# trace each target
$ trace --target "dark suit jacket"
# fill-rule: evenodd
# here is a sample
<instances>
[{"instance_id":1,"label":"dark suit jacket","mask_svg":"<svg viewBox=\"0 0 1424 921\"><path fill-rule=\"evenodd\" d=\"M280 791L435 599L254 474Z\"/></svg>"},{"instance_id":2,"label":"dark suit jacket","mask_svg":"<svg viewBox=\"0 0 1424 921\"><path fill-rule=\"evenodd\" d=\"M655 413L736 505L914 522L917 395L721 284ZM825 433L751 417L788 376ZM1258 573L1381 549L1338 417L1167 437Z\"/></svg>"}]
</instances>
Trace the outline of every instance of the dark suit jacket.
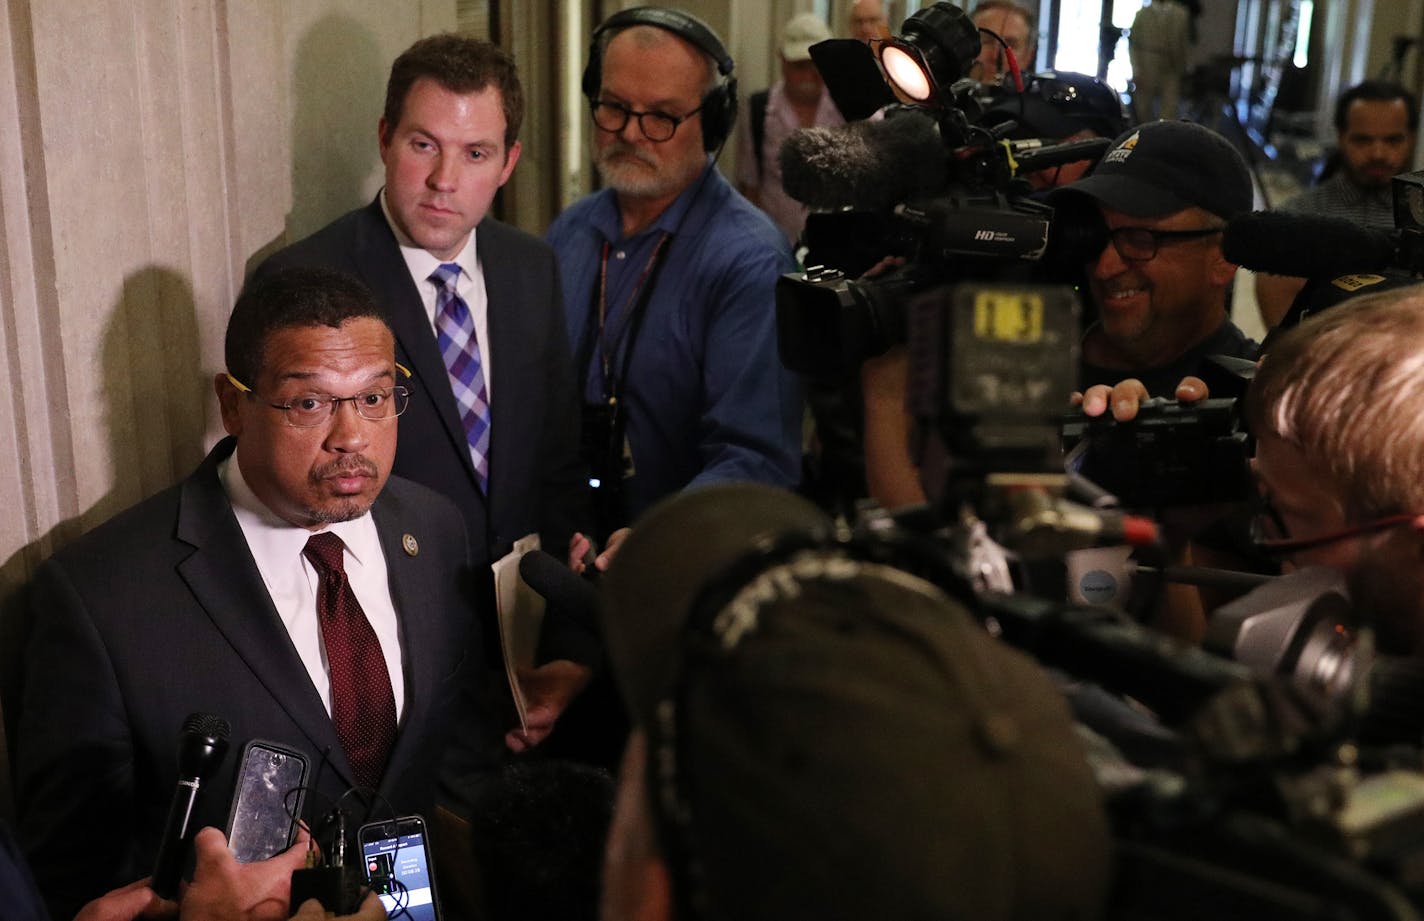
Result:
<instances>
[{"instance_id":1,"label":"dark suit jacket","mask_svg":"<svg viewBox=\"0 0 1424 921\"><path fill-rule=\"evenodd\" d=\"M587 478L579 453L580 415L554 253L544 242L490 218L480 222L475 236L487 291L489 351L492 365L491 437L488 499L479 492L463 428L431 324L378 200L347 214L316 233L272 255L257 268L255 278L286 265L320 266L344 271L365 281L388 312L396 338L397 360L413 372L413 400L401 420L395 473L445 493L459 506L467 522L474 561L493 561L508 553L515 539L539 531L545 548L562 559L570 535L585 526Z\"/></svg>"},{"instance_id":2,"label":"dark suit jacket","mask_svg":"<svg viewBox=\"0 0 1424 921\"><path fill-rule=\"evenodd\" d=\"M240 748L253 737L275 741L304 751L312 766L305 812L309 821L325 812L354 782L333 725L262 583L262 579L215 470L236 442L222 441L189 479L121 514L56 554L38 571L32 593L33 623L25 657L25 686L16 751L20 837L55 918L70 918L81 904L115 886L149 875L176 783L178 733L189 713L210 712L231 722L230 750L202 795L194 827L225 826ZM458 711L471 702L456 693L483 668L468 590L468 563L461 519L451 503L426 488L392 477L372 509L384 552L404 646L405 710L380 791L397 815L432 811L437 767L453 723L496 730L487 716ZM419 543L415 556L402 547L407 533Z\"/></svg>"}]
</instances>

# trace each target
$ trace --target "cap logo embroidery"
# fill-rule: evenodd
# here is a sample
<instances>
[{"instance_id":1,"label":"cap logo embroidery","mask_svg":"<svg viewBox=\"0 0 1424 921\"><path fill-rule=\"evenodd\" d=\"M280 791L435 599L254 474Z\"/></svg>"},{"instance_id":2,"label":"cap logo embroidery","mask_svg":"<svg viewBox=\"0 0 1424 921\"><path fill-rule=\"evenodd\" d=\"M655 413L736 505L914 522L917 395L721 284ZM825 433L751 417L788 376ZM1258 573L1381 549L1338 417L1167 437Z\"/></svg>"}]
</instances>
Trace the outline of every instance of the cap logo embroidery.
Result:
<instances>
[{"instance_id":1,"label":"cap logo embroidery","mask_svg":"<svg viewBox=\"0 0 1424 921\"><path fill-rule=\"evenodd\" d=\"M1103 157L1103 163L1117 163L1126 161L1137 145L1139 138L1139 132L1135 132Z\"/></svg>"}]
</instances>

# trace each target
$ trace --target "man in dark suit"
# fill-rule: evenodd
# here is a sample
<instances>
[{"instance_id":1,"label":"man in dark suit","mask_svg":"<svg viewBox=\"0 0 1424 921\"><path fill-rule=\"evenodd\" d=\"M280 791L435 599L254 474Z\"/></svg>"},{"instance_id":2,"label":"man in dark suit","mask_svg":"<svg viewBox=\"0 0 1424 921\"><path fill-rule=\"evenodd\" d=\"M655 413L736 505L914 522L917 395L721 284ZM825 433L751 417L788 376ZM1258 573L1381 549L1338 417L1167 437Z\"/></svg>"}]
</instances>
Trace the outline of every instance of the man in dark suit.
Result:
<instances>
[{"instance_id":1,"label":"man in dark suit","mask_svg":"<svg viewBox=\"0 0 1424 921\"><path fill-rule=\"evenodd\" d=\"M367 283L390 314L399 361L412 371L414 393L402 421L394 472L450 495L467 518L475 559L497 559L526 533L541 532L548 550L561 555L577 523L586 484L578 457L579 418L554 254L542 241L485 216L496 192L509 178L519 158L523 95L512 59L490 44L452 35L439 35L419 41L394 62L378 131L387 184L374 201L270 257L257 269L257 277L286 264L324 265L352 273ZM459 265L458 288L472 317L489 412L487 474L479 469L439 342L441 285L430 277L440 265Z\"/></svg>"},{"instance_id":2,"label":"man in dark suit","mask_svg":"<svg viewBox=\"0 0 1424 921\"><path fill-rule=\"evenodd\" d=\"M177 778L176 737L188 714L207 711L231 722L231 750L202 794L192 826L224 825L241 747L251 739L270 740L302 751L311 763L304 816L317 831L333 805L343 807L351 834L367 816L432 812L437 766L455 726L466 743L497 746L496 728L459 690L481 679L484 661L470 596L468 551L462 519L450 501L425 487L391 476L399 415L407 401L384 313L361 283L331 270L289 269L248 287L233 310L226 341L227 372L214 381L228 435L187 480L116 517L53 556L36 575L16 752L20 837L54 918L68 918L84 901L150 872Z\"/></svg>"},{"instance_id":3,"label":"man in dark suit","mask_svg":"<svg viewBox=\"0 0 1424 921\"><path fill-rule=\"evenodd\" d=\"M450 496L464 514L474 558L482 575L523 536L538 532L544 548L561 558L585 514L587 479L579 454L580 419L554 254L542 241L485 216L494 196L510 177L521 152L517 138L525 104L513 59L490 43L448 34L421 39L395 60L378 133L386 183L374 201L268 258L255 277L288 265L321 265L349 272L366 282L389 313L398 359L412 373L412 400L403 419L394 472ZM542 702L533 740L537 742L588 677L569 662L596 662L599 650L581 624L551 617L543 633L545 659L566 661L544 668L533 696ZM489 649L497 649L493 619L484 624ZM453 279L458 299L446 295L446 277Z\"/></svg>"}]
</instances>

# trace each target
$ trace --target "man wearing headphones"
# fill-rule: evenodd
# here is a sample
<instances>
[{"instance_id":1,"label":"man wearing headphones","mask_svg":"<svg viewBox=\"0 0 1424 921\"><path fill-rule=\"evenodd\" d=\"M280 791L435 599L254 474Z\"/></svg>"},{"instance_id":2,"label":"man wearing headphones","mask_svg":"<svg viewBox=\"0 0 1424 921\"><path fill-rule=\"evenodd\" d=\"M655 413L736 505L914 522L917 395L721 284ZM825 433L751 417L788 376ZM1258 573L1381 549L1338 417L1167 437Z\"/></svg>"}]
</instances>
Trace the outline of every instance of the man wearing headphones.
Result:
<instances>
[{"instance_id":1,"label":"man wearing headphones","mask_svg":"<svg viewBox=\"0 0 1424 921\"><path fill-rule=\"evenodd\" d=\"M799 479L801 401L795 378L781 366L776 350L774 289L777 277L795 267L787 241L774 224L719 175L712 156L726 139L737 113L733 63L718 39L701 20L672 9L637 8L616 13L596 30L583 83L594 121L593 156L605 188L573 204L557 218L546 234L559 259L575 371L584 402L583 446L594 478L599 538L622 526L662 496L695 485L731 479L791 486Z\"/></svg>"}]
</instances>

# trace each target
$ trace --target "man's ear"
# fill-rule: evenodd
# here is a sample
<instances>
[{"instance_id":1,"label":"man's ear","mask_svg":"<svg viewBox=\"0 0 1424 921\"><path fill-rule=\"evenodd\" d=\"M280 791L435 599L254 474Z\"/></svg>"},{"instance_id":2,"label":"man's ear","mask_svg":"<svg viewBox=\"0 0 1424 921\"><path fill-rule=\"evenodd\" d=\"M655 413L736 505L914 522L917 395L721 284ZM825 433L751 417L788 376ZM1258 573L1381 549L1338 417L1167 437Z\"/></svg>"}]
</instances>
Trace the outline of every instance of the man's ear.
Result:
<instances>
[{"instance_id":1,"label":"man's ear","mask_svg":"<svg viewBox=\"0 0 1424 921\"><path fill-rule=\"evenodd\" d=\"M520 157L522 147L519 141L515 140L509 147L506 152L506 156L499 183L501 187L508 181Z\"/></svg>"},{"instance_id":2,"label":"man's ear","mask_svg":"<svg viewBox=\"0 0 1424 921\"><path fill-rule=\"evenodd\" d=\"M1209 258L1208 275L1213 285L1224 287L1231 284L1238 269L1238 265L1227 260L1222 252L1220 245L1212 248Z\"/></svg>"},{"instance_id":3,"label":"man's ear","mask_svg":"<svg viewBox=\"0 0 1424 921\"><path fill-rule=\"evenodd\" d=\"M229 435L236 436L240 435L242 427L239 405L245 395L232 382L226 373L220 373L214 377L214 387L217 397L224 428Z\"/></svg>"}]
</instances>

